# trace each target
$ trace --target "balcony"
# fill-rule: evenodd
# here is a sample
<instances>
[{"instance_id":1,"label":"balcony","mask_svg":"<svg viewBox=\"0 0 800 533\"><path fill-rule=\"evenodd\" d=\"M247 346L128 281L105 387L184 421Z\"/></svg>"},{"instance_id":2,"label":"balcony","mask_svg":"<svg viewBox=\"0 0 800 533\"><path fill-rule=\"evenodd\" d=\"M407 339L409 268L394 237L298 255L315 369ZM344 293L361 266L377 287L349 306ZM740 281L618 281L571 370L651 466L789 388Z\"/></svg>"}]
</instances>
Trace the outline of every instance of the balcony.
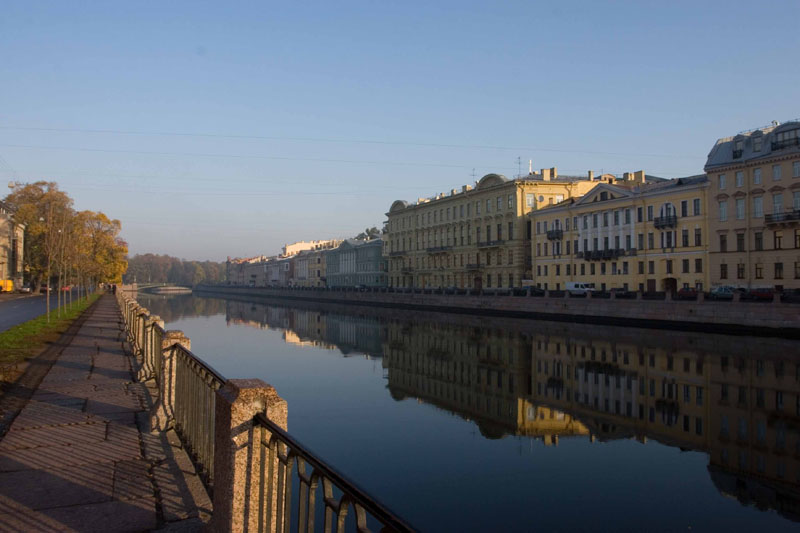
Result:
<instances>
[{"instance_id":1,"label":"balcony","mask_svg":"<svg viewBox=\"0 0 800 533\"><path fill-rule=\"evenodd\" d=\"M546 234L548 240L561 240L563 237L563 230L561 229L551 229L553 230L548 230Z\"/></svg>"},{"instance_id":2,"label":"balcony","mask_svg":"<svg viewBox=\"0 0 800 533\"><path fill-rule=\"evenodd\" d=\"M740 149L738 150L733 150L733 159L738 159L742 157L743 152L744 151Z\"/></svg>"},{"instance_id":3,"label":"balcony","mask_svg":"<svg viewBox=\"0 0 800 533\"><path fill-rule=\"evenodd\" d=\"M407 251L394 251L389 253L389 256L392 257L405 256L407 253Z\"/></svg>"},{"instance_id":4,"label":"balcony","mask_svg":"<svg viewBox=\"0 0 800 533\"><path fill-rule=\"evenodd\" d=\"M452 246L438 246L434 247L430 247L426 249L427 252L432 254L439 253L443 253L448 251L452 249Z\"/></svg>"},{"instance_id":5,"label":"balcony","mask_svg":"<svg viewBox=\"0 0 800 533\"><path fill-rule=\"evenodd\" d=\"M667 215L669 216L657 217L654 220L654 224L655 228L659 229L666 228L672 228L677 226L677 215Z\"/></svg>"},{"instance_id":6,"label":"balcony","mask_svg":"<svg viewBox=\"0 0 800 533\"><path fill-rule=\"evenodd\" d=\"M618 249L613 249L599 250L587 251L583 253L583 258L588 261L610 260L618 258L626 255L626 250L620 248Z\"/></svg>"},{"instance_id":7,"label":"balcony","mask_svg":"<svg viewBox=\"0 0 800 533\"><path fill-rule=\"evenodd\" d=\"M477 271L482 269L483 267L484 266L479 263L467 263L465 266L465 270L470 271Z\"/></svg>"},{"instance_id":8,"label":"balcony","mask_svg":"<svg viewBox=\"0 0 800 533\"><path fill-rule=\"evenodd\" d=\"M794 137L796 138L787 139L779 141L773 141L771 144L771 150L776 151L774 150L779 150L787 147L794 146L800 146L800 137Z\"/></svg>"},{"instance_id":9,"label":"balcony","mask_svg":"<svg viewBox=\"0 0 800 533\"><path fill-rule=\"evenodd\" d=\"M800 220L800 210L795 210L782 213L769 214L765 215L765 225L787 224L791 224L796 223Z\"/></svg>"},{"instance_id":10,"label":"balcony","mask_svg":"<svg viewBox=\"0 0 800 533\"><path fill-rule=\"evenodd\" d=\"M486 241L478 243L478 248L488 248L501 246L506 241L502 240L495 240L491 241Z\"/></svg>"}]
</instances>

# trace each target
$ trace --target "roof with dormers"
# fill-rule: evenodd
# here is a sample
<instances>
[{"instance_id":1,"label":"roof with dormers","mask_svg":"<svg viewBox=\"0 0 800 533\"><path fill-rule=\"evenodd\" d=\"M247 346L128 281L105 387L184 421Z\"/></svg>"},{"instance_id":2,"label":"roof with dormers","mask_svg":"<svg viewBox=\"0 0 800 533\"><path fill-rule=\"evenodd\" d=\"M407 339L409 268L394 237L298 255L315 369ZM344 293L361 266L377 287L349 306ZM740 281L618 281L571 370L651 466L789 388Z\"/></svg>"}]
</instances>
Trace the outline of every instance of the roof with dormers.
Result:
<instances>
[{"instance_id":1,"label":"roof with dormers","mask_svg":"<svg viewBox=\"0 0 800 533\"><path fill-rule=\"evenodd\" d=\"M705 170L771 157L780 154L800 153L800 141L790 144L776 142L778 135L790 131L800 129L800 118L780 124L775 123L771 125L740 133L734 136L721 138L717 140L708 155ZM742 142L741 154L733 154L738 140ZM761 149L756 152L754 140L761 138ZM800 132L799 130L796 138L800 139Z\"/></svg>"}]
</instances>

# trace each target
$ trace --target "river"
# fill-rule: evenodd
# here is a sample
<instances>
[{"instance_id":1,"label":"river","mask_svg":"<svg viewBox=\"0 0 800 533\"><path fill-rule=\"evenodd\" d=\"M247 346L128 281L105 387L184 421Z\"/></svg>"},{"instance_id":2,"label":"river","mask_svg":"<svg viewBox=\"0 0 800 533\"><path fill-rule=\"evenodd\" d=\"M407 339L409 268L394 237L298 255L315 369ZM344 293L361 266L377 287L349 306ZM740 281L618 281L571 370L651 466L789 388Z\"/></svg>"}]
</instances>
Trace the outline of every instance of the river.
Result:
<instances>
[{"instance_id":1,"label":"river","mask_svg":"<svg viewBox=\"0 0 800 533\"><path fill-rule=\"evenodd\" d=\"M262 378L288 402L290 433L422 531L564 531L585 530L712 531L796 530L800 516L800 342L790 340L457 315L277 301L269 303L188 295L158 296L139 293L138 301L165 320L167 329L180 329L192 339L192 351L228 378Z\"/></svg>"}]
</instances>

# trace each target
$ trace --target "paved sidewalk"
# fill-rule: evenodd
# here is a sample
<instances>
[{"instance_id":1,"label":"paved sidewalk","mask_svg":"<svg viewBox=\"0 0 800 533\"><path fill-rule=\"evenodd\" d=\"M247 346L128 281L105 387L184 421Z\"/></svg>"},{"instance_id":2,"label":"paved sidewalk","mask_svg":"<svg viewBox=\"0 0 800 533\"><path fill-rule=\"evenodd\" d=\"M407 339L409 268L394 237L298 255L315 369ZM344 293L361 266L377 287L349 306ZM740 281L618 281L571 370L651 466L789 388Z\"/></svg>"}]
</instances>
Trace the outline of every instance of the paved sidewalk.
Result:
<instances>
[{"instance_id":1,"label":"paved sidewalk","mask_svg":"<svg viewBox=\"0 0 800 533\"><path fill-rule=\"evenodd\" d=\"M104 295L90 311L85 321L60 354L0 441L0 531L139 531L156 529L188 531L199 530L208 518L211 506L199 480L174 435L149 433L149 411L151 401L147 388L133 379L133 361L126 348L119 309L112 295Z\"/></svg>"}]
</instances>

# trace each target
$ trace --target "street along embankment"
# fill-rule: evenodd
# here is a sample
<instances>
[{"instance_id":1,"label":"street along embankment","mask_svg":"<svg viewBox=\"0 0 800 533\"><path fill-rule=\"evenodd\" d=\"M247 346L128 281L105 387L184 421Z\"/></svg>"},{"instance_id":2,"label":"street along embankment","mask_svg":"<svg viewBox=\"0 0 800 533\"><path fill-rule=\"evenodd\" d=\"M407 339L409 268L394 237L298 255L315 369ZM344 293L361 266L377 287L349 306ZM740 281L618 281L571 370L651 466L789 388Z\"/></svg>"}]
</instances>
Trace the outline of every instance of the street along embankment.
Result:
<instances>
[{"instance_id":1,"label":"street along embankment","mask_svg":"<svg viewBox=\"0 0 800 533\"><path fill-rule=\"evenodd\" d=\"M198 296L204 293L245 296L249 298L311 301L442 312L603 324L749 335L774 336L800 338L800 304L776 302L730 301L705 301L585 298L502 294L440 294L425 292L404 292L380 289L362 291L318 289L284 289L219 285L200 285L193 288Z\"/></svg>"}]
</instances>

